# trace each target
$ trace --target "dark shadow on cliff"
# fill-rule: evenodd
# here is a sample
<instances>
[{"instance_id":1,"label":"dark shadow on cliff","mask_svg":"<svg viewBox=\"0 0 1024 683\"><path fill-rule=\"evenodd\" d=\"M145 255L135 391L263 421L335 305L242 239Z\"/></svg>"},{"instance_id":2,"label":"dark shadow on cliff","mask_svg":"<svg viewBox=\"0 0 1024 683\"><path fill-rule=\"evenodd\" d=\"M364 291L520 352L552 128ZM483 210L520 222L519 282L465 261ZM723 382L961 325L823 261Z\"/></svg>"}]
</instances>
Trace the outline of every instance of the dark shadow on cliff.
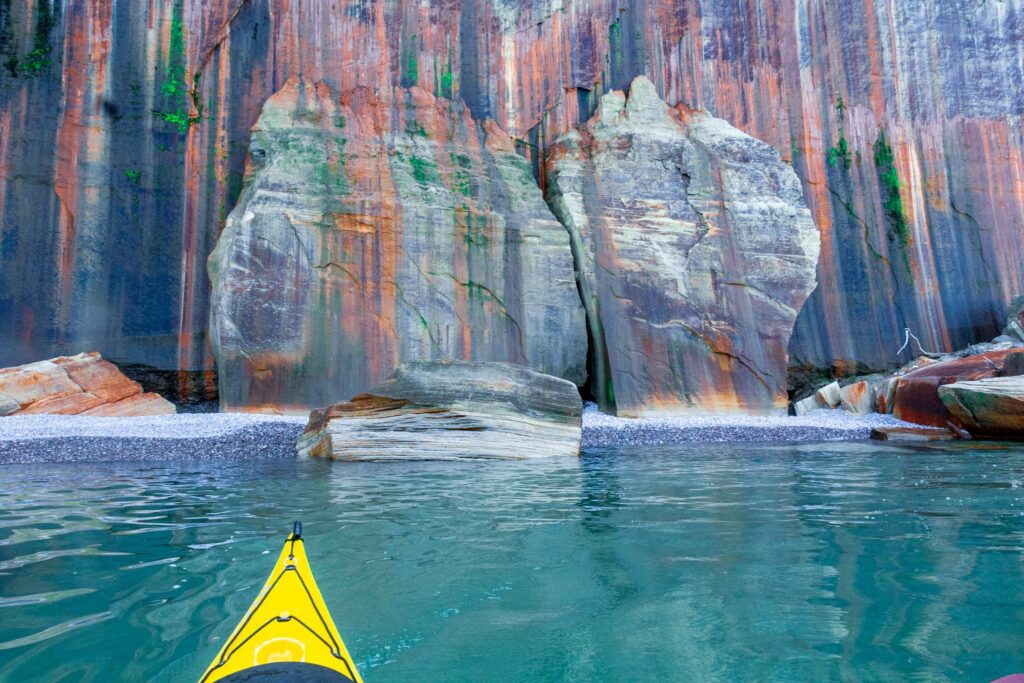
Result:
<instances>
[{"instance_id":1,"label":"dark shadow on cliff","mask_svg":"<svg viewBox=\"0 0 1024 683\"><path fill-rule=\"evenodd\" d=\"M157 393L176 405L179 413L210 413L219 412L217 379L215 370L201 371L187 371L165 370L142 364L124 363L116 363L118 369L131 379L137 382L143 387L143 391Z\"/></svg>"}]
</instances>

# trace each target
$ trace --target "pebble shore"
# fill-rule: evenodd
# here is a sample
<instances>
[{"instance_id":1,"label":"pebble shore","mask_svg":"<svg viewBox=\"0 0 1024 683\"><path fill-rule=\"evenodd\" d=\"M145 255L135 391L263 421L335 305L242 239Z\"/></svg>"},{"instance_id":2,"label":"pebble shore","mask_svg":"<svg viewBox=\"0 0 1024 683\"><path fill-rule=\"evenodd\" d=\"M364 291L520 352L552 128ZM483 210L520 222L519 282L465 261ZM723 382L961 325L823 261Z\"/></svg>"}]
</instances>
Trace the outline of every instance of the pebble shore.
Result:
<instances>
[{"instance_id":1,"label":"pebble shore","mask_svg":"<svg viewBox=\"0 0 1024 683\"><path fill-rule=\"evenodd\" d=\"M161 461L221 458L259 458L294 457L296 440L306 424L306 417L211 413L132 418L106 418L40 415L0 418L0 464L51 462L98 462ZM860 440L868 438L872 427L904 424L888 415L855 416L840 411L818 411L802 417L698 417L633 420L602 415L592 404L584 410L583 448L656 445L701 442L791 442Z\"/></svg>"},{"instance_id":2,"label":"pebble shore","mask_svg":"<svg viewBox=\"0 0 1024 683\"><path fill-rule=\"evenodd\" d=\"M588 404L584 412L583 448L626 446L660 446L681 443L708 442L798 442L863 440L869 438L874 427L911 426L887 414L854 415L841 410L817 410L801 417L783 416L704 416L634 419L618 418L600 413L595 405Z\"/></svg>"}]
</instances>

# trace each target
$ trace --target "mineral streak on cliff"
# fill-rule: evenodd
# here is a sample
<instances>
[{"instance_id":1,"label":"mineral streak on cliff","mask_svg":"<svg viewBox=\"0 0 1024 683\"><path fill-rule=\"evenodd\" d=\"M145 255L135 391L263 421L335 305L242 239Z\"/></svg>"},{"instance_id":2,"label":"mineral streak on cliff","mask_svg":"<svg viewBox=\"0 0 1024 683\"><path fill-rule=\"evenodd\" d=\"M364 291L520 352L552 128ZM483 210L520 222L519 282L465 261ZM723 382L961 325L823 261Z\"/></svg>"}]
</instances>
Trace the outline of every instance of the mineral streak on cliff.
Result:
<instances>
[{"instance_id":1,"label":"mineral streak on cliff","mask_svg":"<svg viewBox=\"0 0 1024 683\"><path fill-rule=\"evenodd\" d=\"M541 173L544 150L554 139L590 116L601 94L646 72L666 102L704 109L772 145L794 163L822 238L821 285L800 316L790 351L803 364L844 368L890 365L903 327L912 327L926 346L950 349L997 332L1010 297L1024 287L1020 242L1024 226L1024 0L796 0L480 0L418 1L176 0L23 0L0 5L0 365L18 363L90 347L114 359L193 369L208 367L205 330L209 287L203 264L241 190L249 133L265 100L293 76L326 81L341 92L363 84L388 99L393 87L417 85L437 95L465 100L476 119L494 118Z\"/></svg>"},{"instance_id":2,"label":"mineral streak on cliff","mask_svg":"<svg viewBox=\"0 0 1024 683\"><path fill-rule=\"evenodd\" d=\"M457 359L521 363L581 385L585 381L586 335L567 231L550 212L524 158L516 154L511 139L492 122L479 124L465 107L416 87L396 89L383 99L362 86L340 95L326 85L293 80L268 100L253 132L245 189L209 261L213 283L211 341L218 358L221 406L233 409L310 408L348 399L384 381L400 363L420 359Z\"/></svg>"},{"instance_id":3,"label":"mineral streak on cliff","mask_svg":"<svg viewBox=\"0 0 1024 683\"><path fill-rule=\"evenodd\" d=\"M625 416L648 416L659 413L783 413L787 405L787 348L797 313L815 287L820 240L795 173L770 146L705 113L671 109L658 96L652 83L642 75L631 83L628 99L621 90L605 94L588 125L557 140L548 156L549 200L570 233L591 333L591 386L598 403Z\"/></svg>"}]
</instances>

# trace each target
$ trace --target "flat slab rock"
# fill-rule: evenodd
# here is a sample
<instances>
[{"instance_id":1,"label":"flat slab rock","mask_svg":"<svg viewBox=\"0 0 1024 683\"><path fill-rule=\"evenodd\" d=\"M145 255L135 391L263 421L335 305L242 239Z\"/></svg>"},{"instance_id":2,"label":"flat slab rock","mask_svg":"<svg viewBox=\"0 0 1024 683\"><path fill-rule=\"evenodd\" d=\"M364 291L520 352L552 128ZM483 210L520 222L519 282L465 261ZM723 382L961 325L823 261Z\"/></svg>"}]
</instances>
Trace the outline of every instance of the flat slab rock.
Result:
<instances>
[{"instance_id":1,"label":"flat slab rock","mask_svg":"<svg viewBox=\"0 0 1024 683\"><path fill-rule=\"evenodd\" d=\"M341 460L453 460L499 458L518 459L580 455L582 432L582 402L574 383L519 366L501 363L445 362L414 362L399 367L391 379L371 391L345 402L312 412L307 428L298 441L299 454Z\"/></svg>"},{"instance_id":2,"label":"flat slab rock","mask_svg":"<svg viewBox=\"0 0 1024 683\"><path fill-rule=\"evenodd\" d=\"M947 429L927 427L880 427L872 429L871 439L883 441L910 442L946 441L955 439L958 437Z\"/></svg>"},{"instance_id":3,"label":"flat slab rock","mask_svg":"<svg viewBox=\"0 0 1024 683\"><path fill-rule=\"evenodd\" d=\"M1024 376L1011 376L959 382L940 387L937 392L946 407L972 435L980 437L992 437L1024 439Z\"/></svg>"},{"instance_id":4,"label":"flat slab rock","mask_svg":"<svg viewBox=\"0 0 1024 683\"><path fill-rule=\"evenodd\" d=\"M176 413L175 406L157 394L144 392L141 386L124 375L111 363L102 359L99 353L93 352L58 358L0 370L0 416L45 414L103 416L148 416Z\"/></svg>"}]
</instances>

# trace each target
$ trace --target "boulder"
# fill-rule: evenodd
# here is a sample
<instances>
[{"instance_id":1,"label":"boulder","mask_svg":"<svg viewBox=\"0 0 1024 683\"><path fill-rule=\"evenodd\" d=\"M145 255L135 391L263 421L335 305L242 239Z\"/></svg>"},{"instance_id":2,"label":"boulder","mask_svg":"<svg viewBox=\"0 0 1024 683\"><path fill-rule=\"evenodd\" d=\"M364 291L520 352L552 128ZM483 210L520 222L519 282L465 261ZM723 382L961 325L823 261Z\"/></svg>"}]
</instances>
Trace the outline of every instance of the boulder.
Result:
<instances>
[{"instance_id":1,"label":"boulder","mask_svg":"<svg viewBox=\"0 0 1024 683\"><path fill-rule=\"evenodd\" d=\"M880 382L876 389L876 412L883 414L891 414L894 408L895 394L899 378L898 376L892 376L886 378Z\"/></svg>"},{"instance_id":2,"label":"boulder","mask_svg":"<svg viewBox=\"0 0 1024 683\"><path fill-rule=\"evenodd\" d=\"M812 395L794 403L794 412L797 417L802 416L814 411L828 407L828 408L832 407L826 405L821 402L816 394L812 394Z\"/></svg>"},{"instance_id":3,"label":"boulder","mask_svg":"<svg viewBox=\"0 0 1024 683\"><path fill-rule=\"evenodd\" d=\"M0 416L4 416L15 413L21 409L20 405L16 400L9 396L0 393Z\"/></svg>"},{"instance_id":4,"label":"boulder","mask_svg":"<svg viewBox=\"0 0 1024 683\"><path fill-rule=\"evenodd\" d=\"M98 353L84 353L75 356L58 358L0 370L0 415L24 415L41 414L127 416L159 415L177 412L175 406L156 394L143 394L141 386L126 377L111 363L102 359Z\"/></svg>"},{"instance_id":5,"label":"boulder","mask_svg":"<svg viewBox=\"0 0 1024 683\"><path fill-rule=\"evenodd\" d=\"M782 413L787 408L787 347L798 311L815 286L820 240L796 175L773 148L705 112L668 107L646 76L632 81L628 96L619 90L604 95L588 124L557 139L546 160L549 202L571 235L591 337L591 389L600 404L626 417L670 413Z\"/></svg>"},{"instance_id":6,"label":"boulder","mask_svg":"<svg viewBox=\"0 0 1024 683\"><path fill-rule=\"evenodd\" d=\"M938 393L943 403L952 415L975 437L994 438L1024 438L1024 376L1010 376L952 383L939 388Z\"/></svg>"},{"instance_id":7,"label":"boulder","mask_svg":"<svg viewBox=\"0 0 1024 683\"><path fill-rule=\"evenodd\" d=\"M841 405L841 388L838 382L834 382L817 390L815 396L820 404L825 407L836 408Z\"/></svg>"},{"instance_id":8,"label":"boulder","mask_svg":"<svg viewBox=\"0 0 1024 683\"><path fill-rule=\"evenodd\" d=\"M871 436L872 440L907 442L938 441L945 441L957 439L956 435L947 429L923 427L877 427L872 429Z\"/></svg>"},{"instance_id":9,"label":"boulder","mask_svg":"<svg viewBox=\"0 0 1024 683\"><path fill-rule=\"evenodd\" d=\"M897 383L893 413L898 418L905 421L926 426L943 427L953 417L939 395L939 387L957 382L997 377L1002 373L1008 361L1015 362L1012 357L1024 353L1024 349L1010 349L971 356L948 361L927 364L900 377Z\"/></svg>"},{"instance_id":10,"label":"boulder","mask_svg":"<svg viewBox=\"0 0 1024 683\"><path fill-rule=\"evenodd\" d=\"M580 454L582 431L582 402L574 383L520 366L500 363L420 362L400 366L389 381L344 403L313 411L306 429L297 444L301 455L347 460L531 458Z\"/></svg>"},{"instance_id":11,"label":"boulder","mask_svg":"<svg viewBox=\"0 0 1024 683\"><path fill-rule=\"evenodd\" d=\"M1012 300L1009 308L1007 324L1002 333L1003 336L1008 337L1019 342L1024 342L1024 296L1019 296Z\"/></svg>"},{"instance_id":12,"label":"boulder","mask_svg":"<svg viewBox=\"0 0 1024 683\"><path fill-rule=\"evenodd\" d=\"M82 392L82 388L71 380L63 369L52 361L42 361L0 370L0 392L17 402L22 410L37 402L46 399L58 398Z\"/></svg>"},{"instance_id":13,"label":"boulder","mask_svg":"<svg viewBox=\"0 0 1024 683\"><path fill-rule=\"evenodd\" d=\"M889 400L888 396L892 377L880 374L872 374L851 380L840 388L838 392L839 406L849 413L862 415L883 412ZM834 392L834 388L830 386L829 391Z\"/></svg>"},{"instance_id":14,"label":"boulder","mask_svg":"<svg viewBox=\"0 0 1024 683\"><path fill-rule=\"evenodd\" d=\"M115 365L102 359L98 353L91 353L68 357L57 358L52 361L66 372L70 380L79 386L82 391L91 393L106 403L113 403L138 394L142 391L141 385L125 376Z\"/></svg>"},{"instance_id":15,"label":"boulder","mask_svg":"<svg viewBox=\"0 0 1024 683\"><path fill-rule=\"evenodd\" d=\"M840 392L841 407L848 413L857 414L869 414L875 412L877 404L876 391L877 382L862 380L843 387Z\"/></svg>"},{"instance_id":16,"label":"boulder","mask_svg":"<svg viewBox=\"0 0 1024 683\"><path fill-rule=\"evenodd\" d=\"M1024 353L1014 353L1008 355L1004 363L1001 375L1004 376L1017 376L1024 375Z\"/></svg>"},{"instance_id":17,"label":"boulder","mask_svg":"<svg viewBox=\"0 0 1024 683\"><path fill-rule=\"evenodd\" d=\"M386 380L397 366L411 360L453 359L518 363L581 385L586 379L587 337L568 233L549 210L527 160L516 153L514 141L491 121L476 121L464 104L438 97L416 86L379 94L364 87L336 93L327 86L293 79L267 101L253 130L244 190L208 260L212 282L211 343L217 362L222 408L258 410L305 409L329 404L368 390Z\"/></svg>"}]
</instances>

